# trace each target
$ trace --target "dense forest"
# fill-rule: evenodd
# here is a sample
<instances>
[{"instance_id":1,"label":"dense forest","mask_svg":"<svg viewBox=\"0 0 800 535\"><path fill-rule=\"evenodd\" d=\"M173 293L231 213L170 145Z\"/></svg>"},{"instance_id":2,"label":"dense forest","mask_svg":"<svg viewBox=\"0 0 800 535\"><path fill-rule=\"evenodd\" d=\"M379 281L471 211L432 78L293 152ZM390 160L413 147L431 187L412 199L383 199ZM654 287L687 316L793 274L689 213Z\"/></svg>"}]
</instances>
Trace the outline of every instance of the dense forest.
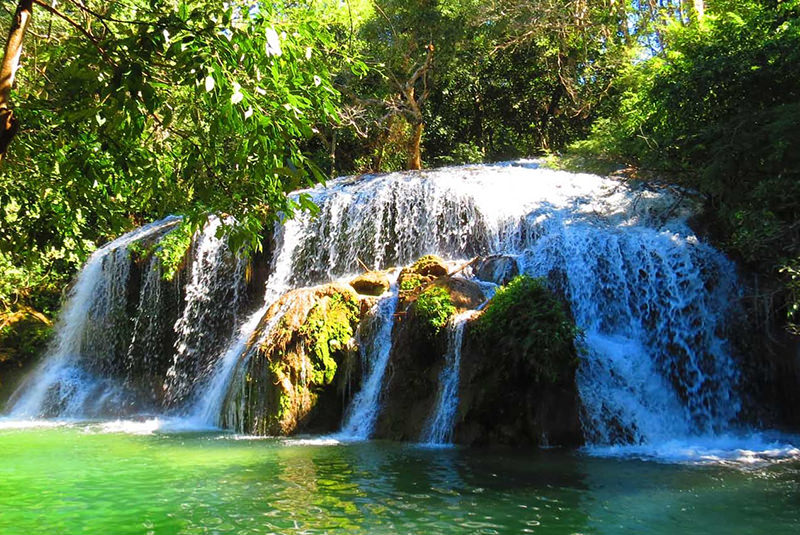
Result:
<instances>
[{"instance_id":1,"label":"dense forest","mask_svg":"<svg viewBox=\"0 0 800 535\"><path fill-rule=\"evenodd\" d=\"M619 174L623 179L679 188L704 203L703 231L762 282L752 297L753 307L797 333L800 308L800 0L373 0L288 2L115 0L24 1L3 3L2 32L8 35L0 83L0 361L30 355L47 335L64 287L92 251L120 233L171 213L185 218L158 253L167 267L178 265L194 233L211 213L231 215L222 228L234 246L258 252L265 227L297 211L316 209L307 197L292 201L285 194L335 176L543 156L553 165Z\"/></svg>"}]
</instances>

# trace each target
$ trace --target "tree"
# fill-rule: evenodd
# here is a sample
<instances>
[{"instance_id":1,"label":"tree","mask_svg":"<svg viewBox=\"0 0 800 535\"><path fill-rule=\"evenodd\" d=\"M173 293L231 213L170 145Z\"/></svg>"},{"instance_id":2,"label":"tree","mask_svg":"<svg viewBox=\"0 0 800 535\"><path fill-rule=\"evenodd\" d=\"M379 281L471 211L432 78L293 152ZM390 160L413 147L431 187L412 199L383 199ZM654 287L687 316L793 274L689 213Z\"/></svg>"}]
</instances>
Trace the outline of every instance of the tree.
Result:
<instances>
[{"instance_id":1,"label":"tree","mask_svg":"<svg viewBox=\"0 0 800 535\"><path fill-rule=\"evenodd\" d=\"M221 2L201 0L170 2L140 0L117 2L66 0L57 6L32 0L41 16L28 20L24 54L18 56L10 44L8 58L18 58L12 123L20 126L0 171L0 262L22 272L1 301L13 303L35 293L29 285L47 284L73 272L96 246L135 226L171 213L183 214L184 222L170 259L177 260L191 235L213 213L232 215L237 224L226 229L233 247L259 248L264 226L299 209L313 209L308 197L290 197L286 194L326 178L304 149L317 130L338 121L339 93L331 84L332 73L358 65L342 51L326 18L319 13L322 3L273 2L253 8L251 2ZM21 35L19 23L9 35Z\"/></svg>"},{"instance_id":2,"label":"tree","mask_svg":"<svg viewBox=\"0 0 800 535\"><path fill-rule=\"evenodd\" d=\"M453 49L461 37L460 32L464 27L461 10L467 9L472 2L460 3L444 0L417 0L413 1L375 0L372 15L359 30L359 37L365 56L374 69L371 79L359 83L355 91L350 91L355 105L378 110L370 114L363 114L368 120L363 133L371 132L374 155L373 169L380 169L386 144L394 132L402 131L404 125L408 125L408 133L404 133L406 158L405 169L420 169L422 165L422 150L426 116L426 107L434 87L435 71L446 68Z\"/></svg>"},{"instance_id":3,"label":"tree","mask_svg":"<svg viewBox=\"0 0 800 535\"><path fill-rule=\"evenodd\" d=\"M18 121L11 107L11 92L22 51L22 47L27 28L31 19L33 4L32 0L21 0L18 4L11 24L2 62L0 66L0 162L1 164L10 143L18 128Z\"/></svg>"}]
</instances>

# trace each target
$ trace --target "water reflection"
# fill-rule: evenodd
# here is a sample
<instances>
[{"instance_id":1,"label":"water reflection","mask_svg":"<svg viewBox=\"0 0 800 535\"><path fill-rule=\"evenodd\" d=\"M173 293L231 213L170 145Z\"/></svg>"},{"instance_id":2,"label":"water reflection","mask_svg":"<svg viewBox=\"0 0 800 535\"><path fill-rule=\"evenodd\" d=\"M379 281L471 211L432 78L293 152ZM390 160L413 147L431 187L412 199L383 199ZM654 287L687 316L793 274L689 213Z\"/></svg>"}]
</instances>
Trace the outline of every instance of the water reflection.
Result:
<instances>
[{"instance_id":1,"label":"water reflection","mask_svg":"<svg viewBox=\"0 0 800 535\"><path fill-rule=\"evenodd\" d=\"M193 434L141 435L89 432L77 425L65 428L6 431L0 435L0 533L181 534L303 534L340 533L371 534L420 533L424 534L617 533L797 533L800 529L800 463L785 463L744 471L727 467L662 464L635 460L601 459L560 451L526 452L428 449L413 445L375 442L344 444L274 440L239 440L231 436Z\"/></svg>"}]
</instances>

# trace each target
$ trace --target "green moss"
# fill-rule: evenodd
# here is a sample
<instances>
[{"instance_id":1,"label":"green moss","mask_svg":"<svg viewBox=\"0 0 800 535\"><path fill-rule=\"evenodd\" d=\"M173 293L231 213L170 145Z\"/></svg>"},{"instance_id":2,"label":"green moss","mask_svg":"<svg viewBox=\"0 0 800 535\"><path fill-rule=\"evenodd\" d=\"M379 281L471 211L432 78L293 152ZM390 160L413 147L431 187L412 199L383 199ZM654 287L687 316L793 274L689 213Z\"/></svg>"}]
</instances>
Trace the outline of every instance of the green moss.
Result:
<instances>
[{"instance_id":1,"label":"green moss","mask_svg":"<svg viewBox=\"0 0 800 535\"><path fill-rule=\"evenodd\" d=\"M476 322L475 327L481 336L483 344L523 367L526 373L532 373L536 380L557 381L563 371L573 368L577 362L574 342L579 333L561 302L546 285L544 280L523 275L515 278L496 293L483 313Z\"/></svg>"},{"instance_id":2,"label":"green moss","mask_svg":"<svg viewBox=\"0 0 800 535\"><path fill-rule=\"evenodd\" d=\"M411 267L410 271L417 274L425 275L429 275L431 270L438 268L443 265L442 259L434 255L426 255L417 260Z\"/></svg>"},{"instance_id":3,"label":"green moss","mask_svg":"<svg viewBox=\"0 0 800 535\"><path fill-rule=\"evenodd\" d=\"M427 324L432 334L438 334L448 321L454 314L456 310L449 293L444 287L432 286L421 293L414 305L417 317Z\"/></svg>"},{"instance_id":4,"label":"green moss","mask_svg":"<svg viewBox=\"0 0 800 535\"><path fill-rule=\"evenodd\" d=\"M277 410L270 416L269 421L264 422L267 427L275 429L279 428L282 421L291 412L291 397L282 388L278 387L273 390L277 396ZM269 367L270 373L276 382L281 383L285 375L282 362L270 362Z\"/></svg>"},{"instance_id":5,"label":"green moss","mask_svg":"<svg viewBox=\"0 0 800 535\"><path fill-rule=\"evenodd\" d=\"M343 294L337 294L327 299L322 301L311 310L301 332L306 338L314 366L311 377L312 382L319 385L327 385L333 381L337 368L337 363L334 357L335 353L341 350L353 336L353 325L357 319L359 310L357 301L351 296Z\"/></svg>"},{"instance_id":6,"label":"green moss","mask_svg":"<svg viewBox=\"0 0 800 535\"><path fill-rule=\"evenodd\" d=\"M423 277L418 274L414 273L406 274L400 284L400 290L403 291L409 292L413 291L421 286L425 281Z\"/></svg>"}]
</instances>

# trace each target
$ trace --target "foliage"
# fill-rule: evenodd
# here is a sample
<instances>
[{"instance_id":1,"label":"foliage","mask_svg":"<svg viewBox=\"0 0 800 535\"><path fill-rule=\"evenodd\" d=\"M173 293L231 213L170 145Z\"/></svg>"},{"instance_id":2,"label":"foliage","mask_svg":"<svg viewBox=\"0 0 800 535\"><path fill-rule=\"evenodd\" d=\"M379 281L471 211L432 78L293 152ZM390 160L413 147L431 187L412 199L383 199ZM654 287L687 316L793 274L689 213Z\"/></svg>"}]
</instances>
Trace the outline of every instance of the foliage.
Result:
<instances>
[{"instance_id":1,"label":"foliage","mask_svg":"<svg viewBox=\"0 0 800 535\"><path fill-rule=\"evenodd\" d=\"M510 358L523 370L539 380L554 382L558 380L563 370L573 368L576 362L575 340L579 332L561 302L546 285L545 280L522 275L516 277L505 286L499 289L475 323L475 328L480 335L483 343L505 357Z\"/></svg>"},{"instance_id":2,"label":"foliage","mask_svg":"<svg viewBox=\"0 0 800 535\"><path fill-rule=\"evenodd\" d=\"M410 292L420 287L424 283L425 279L421 275L414 273L408 273L403 279L400 283L400 290L406 292Z\"/></svg>"},{"instance_id":3,"label":"foliage","mask_svg":"<svg viewBox=\"0 0 800 535\"><path fill-rule=\"evenodd\" d=\"M779 271L787 278L800 257L800 131L797 126L800 122L800 3L796 0L718 0L701 23L684 25L672 24L662 29L663 53L630 65L620 84L624 89L618 109L594 125L592 136L574 147L581 152L648 168L698 191L706 198L715 229L729 251L755 269L777 275ZM795 314L798 302L788 293L787 314Z\"/></svg>"},{"instance_id":4,"label":"foliage","mask_svg":"<svg viewBox=\"0 0 800 535\"><path fill-rule=\"evenodd\" d=\"M444 328L451 317L455 314L456 310L453 304L449 293L446 288L435 286L431 286L422 292L414 303L414 313L428 328L431 334L436 335Z\"/></svg>"},{"instance_id":5,"label":"foliage","mask_svg":"<svg viewBox=\"0 0 800 535\"><path fill-rule=\"evenodd\" d=\"M340 142L344 154L339 163L340 171L391 171L404 168L413 141L414 125L421 121L424 126L422 154L435 165L489 161L536 154L547 148L557 149L585 134L596 114L607 102L612 79L628 59L626 43L632 38L618 29L626 27L630 9L623 3L610 0L579 0L567 6L555 0L507 0L488 2L442 0L405 2L379 0L357 32L357 44L373 69L368 77L347 84L354 121L366 139L344 133ZM433 48L431 66L411 85L415 96L427 95L417 110L405 93L405 85L425 64L430 44Z\"/></svg>"},{"instance_id":6,"label":"foliage","mask_svg":"<svg viewBox=\"0 0 800 535\"><path fill-rule=\"evenodd\" d=\"M52 324L42 316L29 310L22 310L6 315L0 322L0 364L10 361L15 361L21 365L40 353L48 341L52 332Z\"/></svg>"},{"instance_id":7,"label":"foliage","mask_svg":"<svg viewBox=\"0 0 800 535\"><path fill-rule=\"evenodd\" d=\"M449 162L449 155L462 154L461 161L495 160L529 156L549 149L556 150L585 134L596 114L607 102L612 81L628 59L627 36L617 29L624 26L629 12L624 3L602 0L582 0L566 4L553 0L526 1L506 0L489 3L471 12L465 32L470 37L459 44L445 72L438 72L434 81L441 88L432 95L428 153L443 163Z\"/></svg>"},{"instance_id":8,"label":"foliage","mask_svg":"<svg viewBox=\"0 0 800 535\"><path fill-rule=\"evenodd\" d=\"M345 347L353 335L353 326L357 321L359 310L357 300L350 295L338 293L317 304L310 312L301 330L301 334L305 336L310 347L314 367L311 382L317 385L326 385L332 383L337 370L337 364L333 354Z\"/></svg>"},{"instance_id":9,"label":"foliage","mask_svg":"<svg viewBox=\"0 0 800 535\"><path fill-rule=\"evenodd\" d=\"M249 2L175 1L82 2L70 0L50 8L37 4L22 60L15 97L21 128L0 173L0 250L26 280L0 274L1 283L35 294L34 283L40 273L72 274L94 248L134 226L173 213L184 215L182 231L172 235L161 252L167 268L175 265L189 243L188 236L204 224L209 213L229 214L236 223L226 230L234 248L260 249L261 230L282 215L289 217L295 210L314 208L308 197L290 198L286 193L324 179L320 166L306 155L305 144L321 128L338 120L339 92L332 87L332 71L362 68L337 42L334 28L338 18L319 14L341 12L324 2L275 2L254 6Z\"/></svg>"}]
</instances>

